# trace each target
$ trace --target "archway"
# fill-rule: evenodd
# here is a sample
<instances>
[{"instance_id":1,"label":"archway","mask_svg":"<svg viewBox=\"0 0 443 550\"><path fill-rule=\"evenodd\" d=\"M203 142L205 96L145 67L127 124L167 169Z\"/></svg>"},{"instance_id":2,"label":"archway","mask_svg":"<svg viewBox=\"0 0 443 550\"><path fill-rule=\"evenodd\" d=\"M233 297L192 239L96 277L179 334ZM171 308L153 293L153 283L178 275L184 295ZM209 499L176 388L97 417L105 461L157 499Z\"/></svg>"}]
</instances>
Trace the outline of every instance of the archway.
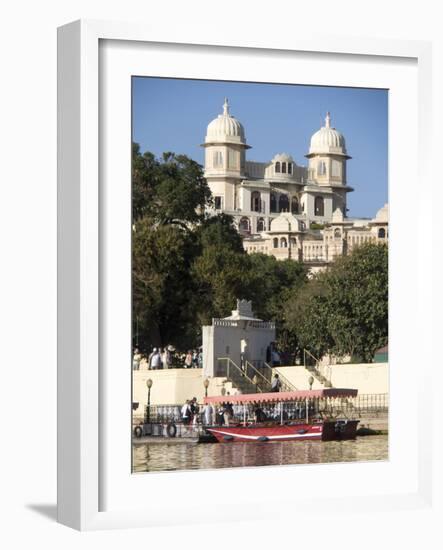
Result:
<instances>
[{"instance_id":1,"label":"archway","mask_svg":"<svg viewBox=\"0 0 443 550\"><path fill-rule=\"evenodd\" d=\"M279 196L279 212L289 211L289 200L287 195L283 194Z\"/></svg>"}]
</instances>

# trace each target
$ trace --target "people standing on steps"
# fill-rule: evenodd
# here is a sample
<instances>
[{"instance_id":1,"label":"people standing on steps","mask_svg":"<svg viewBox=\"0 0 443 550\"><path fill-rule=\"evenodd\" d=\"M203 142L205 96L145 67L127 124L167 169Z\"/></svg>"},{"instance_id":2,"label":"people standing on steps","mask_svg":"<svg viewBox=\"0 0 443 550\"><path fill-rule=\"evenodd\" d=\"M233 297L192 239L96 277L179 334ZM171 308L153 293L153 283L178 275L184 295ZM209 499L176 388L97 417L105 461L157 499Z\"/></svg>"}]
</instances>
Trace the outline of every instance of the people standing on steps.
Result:
<instances>
[{"instance_id":1,"label":"people standing on steps","mask_svg":"<svg viewBox=\"0 0 443 550\"><path fill-rule=\"evenodd\" d=\"M278 374L276 373L273 378L272 380L271 387L271 392L280 392L281 388L281 381Z\"/></svg>"}]
</instances>

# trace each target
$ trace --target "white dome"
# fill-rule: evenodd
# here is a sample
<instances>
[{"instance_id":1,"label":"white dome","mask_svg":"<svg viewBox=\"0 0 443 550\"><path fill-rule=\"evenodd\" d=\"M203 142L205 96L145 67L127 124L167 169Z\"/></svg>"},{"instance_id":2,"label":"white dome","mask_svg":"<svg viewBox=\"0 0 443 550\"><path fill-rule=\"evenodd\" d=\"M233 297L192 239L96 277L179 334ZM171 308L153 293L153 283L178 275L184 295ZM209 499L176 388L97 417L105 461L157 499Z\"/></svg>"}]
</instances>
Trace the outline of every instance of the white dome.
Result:
<instances>
[{"instance_id":1,"label":"white dome","mask_svg":"<svg viewBox=\"0 0 443 550\"><path fill-rule=\"evenodd\" d=\"M228 142L245 144L246 141L244 129L241 123L229 113L229 105L226 97L223 107L223 113L209 123L207 130L205 141L207 143L223 143Z\"/></svg>"},{"instance_id":2,"label":"white dome","mask_svg":"<svg viewBox=\"0 0 443 550\"><path fill-rule=\"evenodd\" d=\"M316 132L311 138L309 154L321 154L334 153L346 155L346 146L344 136L338 131L330 126L330 115L328 112L325 119L325 126Z\"/></svg>"},{"instance_id":3,"label":"white dome","mask_svg":"<svg viewBox=\"0 0 443 550\"><path fill-rule=\"evenodd\" d=\"M378 210L377 215L376 213L375 221L381 223L388 223L388 204L386 203L382 208Z\"/></svg>"}]
</instances>

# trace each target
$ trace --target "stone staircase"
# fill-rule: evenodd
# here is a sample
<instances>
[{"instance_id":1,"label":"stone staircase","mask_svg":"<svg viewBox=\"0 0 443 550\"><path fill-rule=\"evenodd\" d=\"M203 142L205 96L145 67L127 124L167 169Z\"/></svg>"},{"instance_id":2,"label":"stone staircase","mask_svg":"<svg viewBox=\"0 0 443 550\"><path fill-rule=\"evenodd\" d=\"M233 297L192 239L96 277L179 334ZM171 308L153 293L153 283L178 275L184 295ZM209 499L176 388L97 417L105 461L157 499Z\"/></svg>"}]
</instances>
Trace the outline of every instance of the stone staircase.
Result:
<instances>
[{"instance_id":1,"label":"stone staircase","mask_svg":"<svg viewBox=\"0 0 443 550\"><path fill-rule=\"evenodd\" d=\"M333 386L331 382L320 372L316 366L305 366L305 368L309 371L311 375L319 381L324 387L328 388L332 388Z\"/></svg>"},{"instance_id":2,"label":"stone staircase","mask_svg":"<svg viewBox=\"0 0 443 550\"><path fill-rule=\"evenodd\" d=\"M303 350L304 362L304 366L317 381L326 388L332 388L333 386L331 382L321 373L318 367L319 363L320 363L319 359L306 349ZM307 365L307 357L314 361L314 365Z\"/></svg>"},{"instance_id":3,"label":"stone staircase","mask_svg":"<svg viewBox=\"0 0 443 550\"><path fill-rule=\"evenodd\" d=\"M271 391L271 383L261 372L248 362L247 361L243 367L239 367L231 358L218 358L219 364L223 364L223 369L226 374L226 383L231 383L234 388L238 389L242 393L246 394L257 393L265 393Z\"/></svg>"},{"instance_id":4,"label":"stone staircase","mask_svg":"<svg viewBox=\"0 0 443 550\"><path fill-rule=\"evenodd\" d=\"M226 373L226 383L230 383L242 393L248 394L253 393L266 393L271 391L272 387L272 381L275 370L267 362L262 362L253 364L247 360L241 368L230 358L219 358L218 362L223 364L223 369ZM278 372L281 384L281 391L286 392L293 391L297 391L298 388L291 382L280 372Z\"/></svg>"}]
</instances>

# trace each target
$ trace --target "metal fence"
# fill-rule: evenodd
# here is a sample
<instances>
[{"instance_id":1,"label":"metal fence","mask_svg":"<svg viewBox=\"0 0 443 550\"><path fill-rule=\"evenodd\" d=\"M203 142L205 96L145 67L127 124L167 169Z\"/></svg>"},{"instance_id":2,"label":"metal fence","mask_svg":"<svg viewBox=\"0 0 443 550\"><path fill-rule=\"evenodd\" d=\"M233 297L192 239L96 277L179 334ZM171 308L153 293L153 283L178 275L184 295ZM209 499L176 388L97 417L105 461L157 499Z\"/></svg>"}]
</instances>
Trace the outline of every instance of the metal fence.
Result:
<instances>
[{"instance_id":1,"label":"metal fence","mask_svg":"<svg viewBox=\"0 0 443 550\"><path fill-rule=\"evenodd\" d=\"M368 414L380 415L389 411L389 394L363 394L353 398L316 398L308 401L308 417L335 417L342 416L346 418L358 418L363 415ZM241 422L246 420L250 422L257 421L274 420L278 419L288 421L306 418L306 400L300 400L271 404L267 403L259 404L234 404L229 412L232 420ZM149 422L154 423L160 423L164 424L171 423L182 424L181 405L151 405L149 413ZM225 409L222 405L213 407L211 424L223 423ZM204 425L203 405L200 405L192 425ZM147 407L145 407L145 420L147 416Z\"/></svg>"}]
</instances>

